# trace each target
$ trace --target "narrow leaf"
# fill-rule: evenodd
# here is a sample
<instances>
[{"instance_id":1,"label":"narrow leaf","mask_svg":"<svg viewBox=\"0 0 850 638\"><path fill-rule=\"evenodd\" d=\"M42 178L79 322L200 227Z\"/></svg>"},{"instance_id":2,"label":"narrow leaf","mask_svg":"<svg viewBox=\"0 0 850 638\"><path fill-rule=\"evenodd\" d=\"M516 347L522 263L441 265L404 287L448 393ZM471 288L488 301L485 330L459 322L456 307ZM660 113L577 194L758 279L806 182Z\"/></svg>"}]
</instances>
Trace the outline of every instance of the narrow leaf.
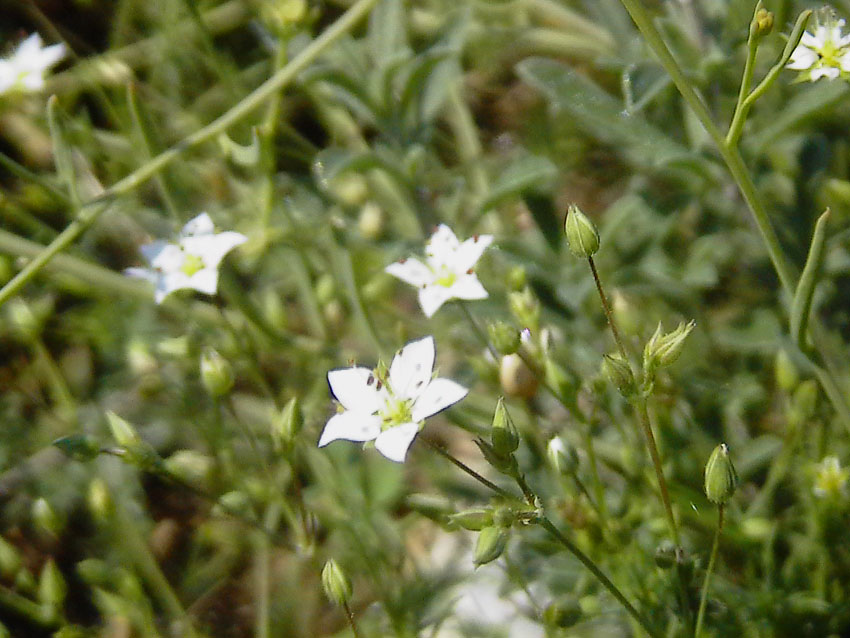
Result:
<instances>
[{"instance_id":1,"label":"narrow leaf","mask_svg":"<svg viewBox=\"0 0 850 638\"><path fill-rule=\"evenodd\" d=\"M791 308L790 323L790 331L792 339L801 348L805 346L806 331L811 310L814 289L817 284L824 255L824 251L827 222L831 211L827 209L817 220L806 263L795 292Z\"/></svg>"},{"instance_id":2,"label":"narrow leaf","mask_svg":"<svg viewBox=\"0 0 850 638\"><path fill-rule=\"evenodd\" d=\"M48 98L47 108L48 123L52 141L54 158L57 174L61 183L67 188L71 202L76 210L80 209L81 202L77 186L77 182L72 159L72 149L65 138L64 131L60 122L60 115L58 101L55 95Z\"/></svg>"}]
</instances>

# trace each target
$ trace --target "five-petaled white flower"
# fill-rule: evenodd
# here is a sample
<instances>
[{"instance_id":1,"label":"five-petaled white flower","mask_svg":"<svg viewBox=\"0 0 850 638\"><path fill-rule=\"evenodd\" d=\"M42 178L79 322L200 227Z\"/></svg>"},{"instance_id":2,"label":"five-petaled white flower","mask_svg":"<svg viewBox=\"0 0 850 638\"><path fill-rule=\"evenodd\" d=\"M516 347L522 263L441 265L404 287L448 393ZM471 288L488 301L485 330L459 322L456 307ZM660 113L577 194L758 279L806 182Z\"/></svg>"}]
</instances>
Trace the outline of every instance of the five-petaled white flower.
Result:
<instances>
[{"instance_id":1,"label":"five-petaled white flower","mask_svg":"<svg viewBox=\"0 0 850 638\"><path fill-rule=\"evenodd\" d=\"M824 458L820 464L816 467L814 485L813 490L816 496L823 498L840 498L845 492L847 482L850 475L850 470L841 467L838 457L831 456Z\"/></svg>"},{"instance_id":2,"label":"five-petaled white flower","mask_svg":"<svg viewBox=\"0 0 850 638\"><path fill-rule=\"evenodd\" d=\"M44 72L65 57L66 53L65 45L61 43L45 47L39 34L34 33L19 44L9 57L0 59L0 95L15 89L27 91L40 91L44 86Z\"/></svg>"},{"instance_id":3,"label":"five-petaled white flower","mask_svg":"<svg viewBox=\"0 0 850 638\"><path fill-rule=\"evenodd\" d=\"M319 448L339 439L361 442L373 441L377 450L391 461L403 462L414 438L423 425L424 419L443 410L464 398L469 390L449 379L432 377L435 354L434 338L429 336L422 339L408 343L393 358L388 374L363 367L354 367L332 370L327 375L330 389L344 410L329 418L318 442Z\"/></svg>"},{"instance_id":4,"label":"five-petaled white flower","mask_svg":"<svg viewBox=\"0 0 850 638\"><path fill-rule=\"evenodd\" d=\"M449 227L441 223L426 244L426 264L414 258L403 259L386 267L386 272L418 288L419 303L425 315L430 317L447 301L453 298L471 300L487 298L488 294L474 273L473 268L485 250L494 241L491 235L477 235L461 243Z\"/></svg>"},{"instance_id":5,"label":"five-petaled white flower","mask_svg":"<svg viewBox=\"0 0 850 638\"><path fill-rule=\"evenodd\" d=\"M158 240L141 247L140 251L150 264L151 268L128 268L124 271L127 275L144 279L155 285L155 303L161 303L166 296L176 290L190 288L212 295L216 293L217 289L219 264L226 254L236 247L247 241L247 237L237 232L229 231L215 234L212 220L207 213L203 212L184 226L176 243Z\"/></svg>"},{"instance_id":6,"label":"five-petaled white flower","mask_svg":"<svg viewBox=\"0 0 850 638\"><path fill-rule=\"evenodd\" d=\"M809 80L813 82L821 78L835 79L850 72L850 35L842 35L842 28L846 22L842 19L838 19L830 9L826 8L816 14L814 34L805 32L790 58L787 69L802 71L799 80Z\"/></svg>"}]
</instances>

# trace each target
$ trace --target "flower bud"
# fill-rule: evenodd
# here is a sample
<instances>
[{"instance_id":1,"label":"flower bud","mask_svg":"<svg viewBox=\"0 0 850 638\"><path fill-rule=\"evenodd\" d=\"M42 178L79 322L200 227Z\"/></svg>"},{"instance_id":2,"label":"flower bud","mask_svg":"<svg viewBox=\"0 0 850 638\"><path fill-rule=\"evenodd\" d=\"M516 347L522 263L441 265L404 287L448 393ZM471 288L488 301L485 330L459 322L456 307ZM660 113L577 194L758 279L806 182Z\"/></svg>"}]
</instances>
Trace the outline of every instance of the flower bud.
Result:
<instances>
[{"instance_id":1,"label":"flower bud","mask_svg":"<svg viewBox=\"0 0 850 638\"><path fill-rule=\"evenodd\" d=\"M218 500L212 511L214 515L234 515L254 519L254 513L250 497L244 492L235 490L221 494Z\"/></svg>"},{"instance_id":2,"label":"flower bud","mask_svg":"<svg viewBox=\"0 0 850 638\"><path fill-rule=\"evenodd\" d=\"M503 321L496 321L488 325L488 334L491 342L498 353L504 355L509 355L517 352L521 344L520 333L515 327L508 323Z\"/></svg>"},{"instance_id":3,"label":"flower bud","mask_svg":"<svg viewBox=\"0 0 850 638\"><path fill-rule=\"evenodd\" d=\"M493 513L492 509L486 508L472 508L454 514L449 517L450 522L470 531L480 531L489 526L493 526Z\"/></svg>"},{"instance_id":4,"label":"flower bud","mask_svg":"<svg viewBox=\"0 0 850 638\"><path fill-rule=\"evenodd\" d=\"M713 451L705 467L705 492L709 501L718 504L725 504L731 497L736 489L738 482L738 477L730 458L728 448L725 443L721 443Z\"/></svg>"},{"instance_id":5,"label":"flower bud","mask_svg":"<svg viewBox=\"0 0 850 638\"><path fill-rule=\"evenodd\" d=\"M7 580L16 574L21 567L22 563L21 555L16 547L10 543L0 535L0 578Z\"/></svg>"},{"instance_id":6,"label":"flower bud","mask_svg":"<svg viewBox=\"0 0 850 638\"><path fill-rule=\"evenodd\" d=\"M361 205L368 195L369 191L368 185L364 177L355 172L347 172L335 177L327 184L331 193L343 204L350 206Z\"/></svg>"},{"instance_id":7,"label":"flower bud","mask_svg":"<svg viewBox=\"0 0 850 638\"><path fill-rule=\"evenodd\" d=\"M326 563L321 573L321 580L324 591L329 600L339 606L346 606L352 595L352 587L349 580L339 565L334 559L330 559Z\"/></svg>"},{"instance_id":8,"label":"flower bud","mask_svg":"<svg viewBox=\"0 0 850 638\"><path fill-rule=\"evenodd\" d=\"M634 394L636 389L634 375L630 365L619 355L605 355L602 364L602 372L619 390L627 398Z\"/></svg>"},{"instance_id":9,"label":"flower bud","mask_svg":"<svg viewBox=\"0 0 850 638\"><path fill-rule=\"evenodd\" d=\"M213 398L219 398L228 394L232 388L234 383L234 376L231 364L220 354L214 349L208 348L201 354L200 365L200 369L201 379L206 389Z\"/></svg>"},{"instance_id":10,"label":"flower bud","mask_svg":"<svg viewBox=\"0 0 850 638\"><path fill-rule=\"evenodd\" d=\"M508 298L509 306L512 313L520 325L532 331L536 332L539 326L540 312L540 303L533 293L530 288L526 287L519 291L509 293Z\"/></svg>"},{"instance_id":11,"label":"flower bud","mask_svg":"<svg viewBox=\"0 0 850 638\"><path fill-rule=\"evenodd\" d=\"M439 495L419 493L415 493L406 497L405 502L410 509L430 519L442 524L446 524L454 510L451 501L446 497Z\"/></svg>"},{"instance_id":12,"label":"flower bud","mask_svg":"<svg viewBox=\"0 0 850 638\"><path fill-rule=\"evenodd\" d=\"M496 560L503 552L505 548L510 534L506 528L493 526L483 528L478 536L474 551L473 562L476 567Z\"/></svg>"},{"instance_id":13,"label":"flower bud","mask_svg":"<svg viewBox=\"0 0 850 638\"><path fill-rule=\"evenodd\" d=\"M98 441L92 436L85 434L80 435L71 435L54 440L52 444L69 457L79 461L90 461L99 455L101 446Z\"/></svg>"},{"instance_id":14,"label":"flower bud","mask_svg":"<svg viewBox=\"0 0 850 638\"><path fill-rule=\"evenodd\" d=\"M141 439L131 424L110 411L106 413L108 423L114 438L121 448L122 456L125 462L145 470L155 469L161 466L162 460L150 444Z\"/></svg>"},{"instance_id":15,"label":"flower bud","mask_svg":"<svg viewBox=\"0 0 850 638\"><path fill-rule=\"evenodd\" d=\"M514 266L508 273L506 280L508 288L511 291L517 292L522 290L527 285L527 274L525 268L522 266Z\"/></svg>"},{"instance_id":16,"label":"flower bud","mask_svg":"<svg viewBox=\"0 0 850 638\"><path fill-rule=\"evenodd\" d=\"M297 397L292 397L286 404L281 412L273 418L271 434L275 450L279 452L290 450L302 428L304 422L299 401Z\"/></svg>"},{"instance_id":17,"label":"flower bud","mask_svg":"<svg viewBox=\"0 0 850 638\"><path fill-rule=\"evenodd\" d=\"M44 565L40 573L38 585L38 599L40 603L53 610L59 610L62 606L65 600L67 593L67 585L61 572L51 557Z\"/></svg>"},{"instance_id":18,"label":"flower bud","mask_svg":"<svg viewBox=\"0 0 850 638\"><path fill-rule=\"evenodd\" d=\"M517 512L509 506L504 506L496 509L493 514L493 526L503 528L509 528L517 522L518 518Z\"/></svg>"},{"instance_id":19,"label":"flower bud","mask_svg":"<svg viewBox=\"0 0 850 638\"><path fill-rule=\"evenodd\" d=\"M33 502L31 511L33 522L38 529L49 536L54 538L58 538L64 526L60 517L46 499L42 498L38 498Z\"/></svg>"},{"instance_id":20,"label":"flower bud","mask_svg":"<svg viewBox=\"0 0 850 638\"><path fill-rule=\"evenodd\" d=\"M677 549L673 542L669 540L663 540L658 546L655 552L654 559L657 566L662 569L671 569L676 562L677 554Z\"/></svg>"},{"instance_id":21,"label":"flower bud","mask_svg":"<svg viewBox=\"0 0 850 638\"><path fill-rule=\"evenodd\" d=\"M504 398L500 397L497 403L492 424L491 435L491 441L493 449L498 456L506 457L513 453L519 447L519 434L517 429L504 404Z\"/></svg>"},{"instance_id":22,"label":"flower bud","mask_svg":"<svg viewBox=\"0 0 850 638\"><path fill-rule=\"evenodd\" d=\"M550 463L555 471L564 476L571 475L577 469L579 462L578 454L573 446L568 444L560 437L554 437L547 445L547 455Z\"/></svg>"},{"instance_id":23,"label":"flower bud","mask_svg":"<svg viewBox=\"0 0 850 638\"><path fill-rule=\"evenodd\" d=\"M545 624L550 627L562 629L572 627L581 619L583 612L578 600L570 596L565 596L556 601L551 603L545 610L543 614L543 619Z\"/></svg>"},{"instance_id":24,"label":"flower bud","mask_svg":"<svg viewBox=\"0 0 850 638\"><path fill-rule=\"evenodd\" d=\"M178 450L164 461L164 468L168 474L193 487L207 489L212 481L214 463L213 459L206 455L196 451L187 449L188 450Z\"/></svg>"},{"instance_id":25,"label":"flower bud","mask_svg":"<svg viewBox=\"0 0 850 638\"><path fill-rule=\"evenodd\" d=\"M780 349L777 353L774 364L774 373L777 384L780 388L786 392L792 392L797 386L799 382L799 373L790 356L785 349Z\"/></svg>"},{"instance_id":26,"label":"flower bud","mask_svg":"<svg viewBox=\"0 0 850 638\"><path fill-rule=\"evenodd\" d=\"M570 250L577 258L589 258L598 251L600 243L599 235L595 226L576 205L572 204L568 207L568 211L565 223L565 230Z\"/></svg>"},{"instance_id":27,"label":"flower bud","mask_svg":"<svg viewBox=\"0 0 850 638\"><path fill-rule=\"evenodd\" d=\"M644 369L650 374L657 368L668 366L675 362L681 354L686 339L695 326L695 322L691 321L687 323L682 322L674 331L662 335L662 326L660 322L654 334L644 348Z\"/></svg>"},{"instance_id":28,"label":"flower bud","mask_svg":"<svg viewBox=\"0 0 850 638\"><path fill-rule=\"evenodd\" d=\"M362 207L358 219L358 229L360 233L365 239L372 240L380 239L383 234L385 226L385 216L382 208L377 204L371 201L365 203Z\"/></svg>"},{"instance_id":29,"label":"flower bud","mask_svg":"<svg viewBox=\"0 0 850 638\"><path fill-rule=\"evenodd\" d=\"M772 30L774 22L774 14L771 12L763 8L759 8L756 13L752 23L751 28L757 36L762 37L768 35Z\"/></svg>"},{"instance_id":30,"label":"flower bud","mask_svg":"<svg viewBox=\"0 0 850 638\"><path fill-rule=\"evenodd\" d=\"M514 475L518 470L517 462L513 455L504 456L497 454L493 447L487 442L481 439L475 439L475 443L479 447L487 462L498 471L504 474L510 475Z\"/></svg>"},{"instance_id":31,"label":"flower bud","mask_svg":"<svg viewBox=\"0 0 850 638\"><path fill-rule=\"evenodd\" d=\"M520 355L515 353L504 356L501 360L500 365L499 376L502 389L507 396L529 399L536 395L538 387L538 381L536 376L523 360Z\"/></svg>"},{"instance_id":32,"label":"flower bud","mask_svg":"<svg viewBox=\"0 0 850 638\"><path fill-rule=\"evenodd\" d=\"M114 505L108 486L103 479L96 477L90 482L87 494L87 503L90 511L95 519L102 521L108 519L113 511Z\"/></svg>"}]
</instances>

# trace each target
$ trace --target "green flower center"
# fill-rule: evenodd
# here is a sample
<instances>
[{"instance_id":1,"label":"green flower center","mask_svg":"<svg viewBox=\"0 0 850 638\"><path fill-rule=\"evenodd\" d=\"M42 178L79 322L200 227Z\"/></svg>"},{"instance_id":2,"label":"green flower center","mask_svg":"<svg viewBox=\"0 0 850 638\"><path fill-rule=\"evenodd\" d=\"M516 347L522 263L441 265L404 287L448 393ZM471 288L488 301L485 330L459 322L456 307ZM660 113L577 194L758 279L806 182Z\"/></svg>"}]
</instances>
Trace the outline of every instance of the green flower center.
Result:
<instances>
[{"instance_id":1,"label":"green flower center","mask_svg":"<svg viewBox=\"0 0 850 638\"><path fill-rule=\"evenodd\" d=\"M382 431L406 423L412 422L412 401L408 399L406 400L390 397L387 401L384 409L379 412L382 422Z\"/></svg>"},{"instance_id":2,"label":"green flower center","mask_svg":"<svg viewBox=\"0 0 850 638\"><path fill-rule=\"evenodd\" d=\"M447 288L452 286L456 282L457 278L456 273L446 270L448 269L443 268L439 274L438 278L435 281L436 284Z\"/></svg>"},{"instance_id":3,"label":"green flower center","mask_svg":"<svg viewBox=\"0 0 850 638\"><path fill-rule=\"evenodd\" d=\"M183 263L180 270L185 274L190 277L204 268L204 263L202 257L195 255L187 254L184 259Z\"/></svg>"}]
</instances>

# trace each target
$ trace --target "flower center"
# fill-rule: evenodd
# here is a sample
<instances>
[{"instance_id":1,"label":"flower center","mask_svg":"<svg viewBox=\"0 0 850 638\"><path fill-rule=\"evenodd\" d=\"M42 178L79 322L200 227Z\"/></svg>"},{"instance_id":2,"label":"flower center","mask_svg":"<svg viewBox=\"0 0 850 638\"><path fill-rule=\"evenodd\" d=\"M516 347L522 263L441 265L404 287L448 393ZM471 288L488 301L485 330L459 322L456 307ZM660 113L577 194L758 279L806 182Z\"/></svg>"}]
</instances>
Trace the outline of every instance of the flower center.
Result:
<instances>
[{"instance_id":1,"label":"flower center","mask_svg":"<svg viewBox=\"0 0 850 638\"><path fill-rule=\"evenodd\" d=\"M378 413L382 420L382 431L406 423L412 422L412 401L408 399L406 400L393 397L389 397L386 402L385 407Z\"/></svg>"},{"instance_id":2,"label":"flower center","mask_svg":"<svg viewBox=\"0 0 850 638\"><path fill-rule=\"evenodd\" d=\"M204 268L204 261L199 255L186 254L182 265L180 269L183 273L190 277Z\"/></svg>"},{"instance_id":3,"label":"flower center","mask_svg":"<svg viewBox=\"0 0 850 638\"><path fill-rule=\"evenodd\" d=\"M449 270L445 267L442 267L438 274L438 276L435 280L436 284L447 288L452 286L456 282L457 278L457 274Z\"/></svg>"}]
</instances>

